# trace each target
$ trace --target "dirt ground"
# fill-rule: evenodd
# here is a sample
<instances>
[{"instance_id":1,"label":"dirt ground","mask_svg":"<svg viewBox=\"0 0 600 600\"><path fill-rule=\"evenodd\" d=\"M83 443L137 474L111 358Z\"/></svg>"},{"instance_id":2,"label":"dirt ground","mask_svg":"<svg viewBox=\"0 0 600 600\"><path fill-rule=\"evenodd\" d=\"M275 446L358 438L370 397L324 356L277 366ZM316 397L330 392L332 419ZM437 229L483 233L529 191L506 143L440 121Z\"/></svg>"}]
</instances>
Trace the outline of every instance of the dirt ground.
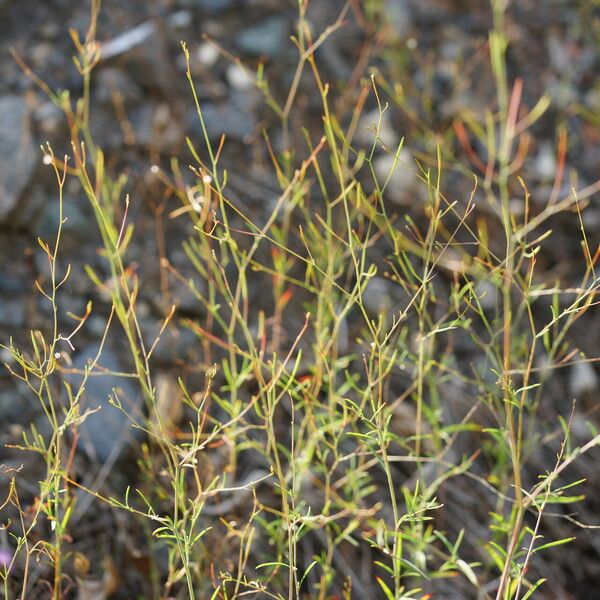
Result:
<instances>
[{"instance_id":1,"label":"dirt ground","mask_svg":"<svg viewBox=\"0 0 600 600\"><path fill-rule=\"evenodd\" d=\"M192 71L212 141L227 135L221 164L229 171L229 192L258 224L264 222L280 190L262 133L266 129L277 150L283 148L284 136L278 120L234 56L253 69L262 61L274 97L285 98L298 59L290 38L294 31L297 2L290 0L105 0L97 34L108 50L94 72L91 94L92 128L97 144L106 150L110 170L125 169L129 177L125 189L132 199L129 217L137 229L128 258L141 276L140 304L147 335L157 332L171 303L177 304L177 317L195 319L205 315L185 285L157 257L165 258L184 278L194 277L181 246L191 229L168 216L175 206L151 166L167 167L173 155L185 166L191 161L184 136L199 140L202 134L186 79L181 39L189 45ZM39 145L50 140L57 156L69 152L67 131L63 116L14 60L12 50L51 88L81 93L81 79L72 63L73 48L68 29L84 32L89 22L89 3L76 0L0 0L0 343L29 344L29 330L48 328L49 306L35 289L35 282L48 280L48 263L36 240L52 237L57 224L56 181L42 161ZM315 54L322 72L336 94L336 107L342 115L357 101L358 84L374 68L405 91L406 107L390 106L383 127L393 144L403 135L413 157L430 151L434 132L442 141L466 109L480 113L496 96L487 58L487 37L492 21L488 3L477 0L389 0L385 36L361 24L358 10L349 9L344 25ZM531 152L521 170L535 202L543 203L553 189L560 132L566 132L568 148L559 196L593 185L600 176L600 9L597 2L582 0L522 0L510 2L507 17L510 46L508 54L509 79L523 79L523 102L531 108L544 93L552 99L551 107L532 129ZM77 185L66 185L66 221L61 268L71 265L70 287L61 307L64 331L72 325L67 312L82 315L90 298L96 308L78 337L73 359L85 361L102 334L111 307L86 274L85 264L102 272L107 268L97 251L100 241L90 206ZM115 598L130 598L145 589L150 554L118 512L90 503L74 518L72 548L84 553L114 557L115 577L124 582ZM559 517L547 519L545 526L556 537L578 536L576 541L559 549L536 568L553 583L538 597L567 599L600 598L600 537L595 529L582 529ZM44 427L40 407L4 367L0 371L0 462L4 469L19 469L23 505L33 504L40 467L33 456L15 448L32 422ZM585 419L599 427L600 389L595 362L557 372L539 417L550 429L558 414L566 415L576 394L575 434L586 437ZM554 241L539 267L545 281L559 280L564 288L576 283L581 274L579 222L561 215L552 222ZM155 374L166 384L179 375L191 385L200 378L201 349L189 329L170 327L154 356ZM135 471L124 441L114 458L112 442L89 426L90 453L77 458L81 470L118 494ZM580 461L575 474L587 478L586 501L578 504L573 520L592 525L600 525L600 451L594 450ZM444 513L445 528L480 527L468 519L480 510L481 490L468 482L448 487L443 503L463 509ZM316 133L320 127L320 104L308 81L302 80L290 124L291 136L302 140L301 126ZM590 309L574 324L570 339L588 358L599 356L600 313ZM310 0L309 19L316 32L335 22L345 3L337 0ZM600 241L600 194L588 197L583 217L591 247ZM394 205L411 214L415 183L410 178L398 181ZM471 190L462 174L451 172L443 182L451 198L466 198ZM383 277L372 293L372 304L379 309L395 294ZM479 359L471 348L456 344L457 360L470 365ZM107 352L117 365L121 359L121 339L110 339ZM433 598L462 598L461 592L439 584ZM548 455L532 456L531 476L535 478L535 464L546 465ZM46 597L42 583L27 598ZM263 290L258 287L249 292L259 306ZM9 480L9 472L0 473L0 494ZM465 157L466 149L455 139L455 154ZM377 107L369 97L365 114ZM98 383L97 395L112 385ZM468 549L475 561L479 559L477 548ZM110 475L102 471L105 463L111 462ZM10 355L3 350L1 359L10 363ZM536 310L550 310L542 302ZM8 541L0 535L0 548Z\"/></svg>"}]
</instances>

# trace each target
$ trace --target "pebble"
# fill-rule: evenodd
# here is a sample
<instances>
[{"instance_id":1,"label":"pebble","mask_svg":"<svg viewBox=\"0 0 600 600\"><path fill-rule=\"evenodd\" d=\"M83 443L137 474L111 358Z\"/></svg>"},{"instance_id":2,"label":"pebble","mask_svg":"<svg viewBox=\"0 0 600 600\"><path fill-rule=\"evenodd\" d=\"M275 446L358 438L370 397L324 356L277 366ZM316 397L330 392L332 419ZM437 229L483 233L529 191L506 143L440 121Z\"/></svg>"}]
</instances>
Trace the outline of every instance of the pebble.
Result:
<instances>
[{"instance_id":1,"label":"pebble","mask_svg":"<svg viewBox=\"0 0 600 600\"><path fill-rule=\"evenodd\" d=\"M16 95L5 95L0 98L0 224L5 223L13 210L19 202L23 193L30 181L37 166L41 161L41 154L36 147L31 135L28 111L24 98Z\"/></svg>"},{"instance_id":2,"label":"pebble","mask_svg":"<svg viewBox=\"0 0 600 600\"><path fill-rule=\"evenodd\" d=\"M288 32L288 25L285 19L279 16L272 16L241 32L236 38L236 44L240 51L248 55L257 57L262 55L273 56L279 54L283 50Z\"/></svg>"},{"instance_id":3,"label":"pebble","mask_svg":"<svg viewBox=\"0 0 600 600\"><path fill-rule=\"evenodd\" d=\"M179 361L188 361L193 358L200 349L200 345L196 336L190 329L184 328L179 329L172 326L167 326L163 332L158 342L154 347L151 359L154 362L161 365L171 365L175 364ZM141 323L142 332L148 349L154 344L164 322L149 318L143 320Z\"/></svg>"},{"instance_id":4,"label":"pebble","mask_svg":"<svg viewBox=\"0 0 600 600\"><path fill-rule=\"evenodd\" d=\"M594 392L598 390L598 379L594 367L589 362L579 362L574 364L570 370L569 381L569 387L572 397L579 398L585 394Z\"/></svg>"},{"instance_id":5,"label":"pebble","mask_svg":"<svg viewBox=\"0 0 600 600\"><path fill-rule=\"evenodd\" d=\"M255 86L256 82L254 77L249 70L236 63L232 63L227 67L226 76L227 80L231 87L237 90L242 91L250 89Z\"/></svg>"},{"instance_id":6,"label":"pebble","mask_svg":"<svg viewBox=\"0 0 600 600\"><path fill-rule=\"evenodd\" d=\"M213 44L208 42L204 42L198 46L196 53L197 61L205 67L209 68L215 65L220 55L218 48Z\"/></svg>"},{"instance_id":7,"label":"pebble","mask_svg":"<svg viewBox=\"0 0 600 600\"><path fill-rule=\"evenodd\" d=\"M0 272L0 293L3 294L12 295L22 293L26 288L26 281L23 280L23 278L13 276L5 272Z\"/></svg>"},{"instance_id":8,"label":"pebble","mask_svg":"<svg viewBox=\"0 0 600 600\"><path fill-rule=\"evenodd\" d=\"M0 323L4 324L12 330L24 327L26 315L25 312L26 303L19 299L19 300L12 302L4 301L0 302Z\"/></svg>"},{"instance_id":9,"label":"pebble","mask_svg":"<svg viewBox=\"0 0 600 600\"><path fill-rule=\"evenodd\" d=\"M367 312L371 317L376 319L381 314L385 314L391 311L394 305L391 282L379 276L375 276L370 278L362 293L362 302Z\"/></svg>"},{"instance_id":10,"label":"pebble","mask_svg":"<svg viewBox=\"0 0 600 600\"><path fill-rule=\"evenodd\" d=\"M114 104L114 97L116 93L119 96L126 106L136 103L142 100L143 94L139 85L126 73L122 70L114 67L105 67L94 73L94 99L104 105L112 107Z\"/></svg>"},{"instance_id":11,"label":"pebble","mask_svg":"<svg viewBox=\"0 0 600 600\"><path fill-rule=\"evenodd\" d=\"M202 112L209 138L214 141L218 140L223 134L230 138L241 140L253 133L255 129L255 118L251 111L245 106L239 106L233 102L213 103L207 102L202 104ZM199 137L203 135L197 114L194 109L187 115L187 125L192 134Z\"/></svg>"},{"instance_id":12,"label":"pebble","mask_svg":"<svg viewBox=\"0 0 600 600\"><path fill-rule=\"evenodd\" d=\"M547 142L540 145L539 151L535 159L534 166L537 176L542 180L551 180L554 178L556 170L556 164L555 151L550 143Z\"/></svg>"},{"instance_id":13,"label":"pebble","mask_svg":"<svg viewBox=\"0 0 600 600\"><path fill-rule=\"evenodd\" d=\"M61 248L72 248L79 242L90 239L95 233L95 223L92 217L85 215L72 198L65 198L63 202L63 223L61 231ZM34 222L32 232L34 236L52 244L56 237L58 229L60 210L59 202L51 198L47 198L40 213Z\"/></svg>"},{"instance_id":14,"label":"pebble","mask_svg":"<svg viewBox=\"0 0 600 600\"><path fill-rule=\"evenodd\" d=\"M39 132L43 134L45 140L50 136L53 136L60 132L62 128L66 126L66 119L64 113L53 103L49 100L45 100L34 112L33 117L37 125Z\"/></svg>"},{"instance_id":15,"label":"pebble","mask_svg":"<svg viewBox=\"0 0 600 600\"><path fill-rule=\"evenodd\" d=\"M404 147L400 152L397 162L393 153L385 153L379 156L375 159L373 164L379 185L382 187L389 178L384 194L388 198L393 202L399 205L404 205L408 203L414 203L415 194L421 195L418 189L418 179L415 173L411 153Z\"/></svg>"},{"instance_id":16,"label":"pebble","mask_svg":"<svg viewBox=\"0 0 600 600\"><path fill-rule=\"evenodd\" d=\"M382 112L380 117L379 109L376 109L361 116L356 133L356 141L366 146L370 146L375 142L377 130L379 126L379 132L378 134L379 142L386 146L390 151L395 151L400 139L392 124L391 114L389 110Z\"/></svg>"},{"instance_id":17,"label":"pebble","mask_svg":"<svg viewBox=\"0 0 600 600\"><path fill-rule=\"evenodd\" d=\"M234 0L180 0L179 4L186 8L198 8L210 12L217 12L226 10L230 8L234 5Z\"/></svg>"},{"instance_id":18,"label":"pebble","mask_svg":"<svg viewBox=\"0 0 600 600\"><path fill-rule=\"evenodd\" d=\"M487 280L480 280L475 287L475 293L483 310L488 311L495 309L499 302L499 290L493 283Z\"/></svg>"},{"instance_id":19,"label":"pebble","mask_svg":"<svg viewBox=\"0 0 600 600\"><path fill-rule=\"evenodd\" d=\"M141 420L142 397L135 384L135 379L122 377L108 373L99 375L90 375L85 384L85 390L80 399L80 414L100 408L95 413L89 414L78 427L79 446L92 457L104 462L119 455L125 447L132 444L135 439L141 439L141 431L131 427L132 421L120 410L109 403L109 398L113 396L115 390L124 410L131 414L136 421ZM94 371L99 372L98 366L113 372L122 372L128 370L117 354L109 348L105 347ZM82 371L96 355L98 349L95 344L84 348L74 359L73 368ZM69 374L65 378L72 384L75 395L83 380L83 375Z\"/></svg>"},{"instance_id":20,"label":"pebble","mask_svg":"<svg viewBox=\"0 0 600 600\"><path fill-rule=\"evenodd\" d=\"M413 26L411 10L407 0L388 0L386 7L386 12L390 22L398 36L402 37L407 35Z\"/></svg>"},{"instance_id":21,"label":"pebble","mask_svg":"<svg viewBox=\"0 0 600 600\"><path fill-rule=\"evenodd\" d=\"M337 348L338 356L343 356L347 354L349 350L350 346L350 332L347 318L345 317L341 319L338 327L337 336Z\"/></svg>"},{"instance_id":22,"label":"pebble","mask_svg":"<svg viewBox=\"0 0 600 600\"><path fill-rule=\"evenodd\" d=\"M152 118L152 135L150 141L153 147L162 151L174 153L184 144L185 135L176 117L173 113L171 107L166 103L160 103L154 107Z\"/></svg>"},{"instance_id":23,"label":"pebble","mask_svg":"<svg viewBox=\"0 0 600 600\"><path fill-rule=\"evenodd\" d=\"M195 316L200 316L204 314L205 310L203 305L194 292L188 284L177 279L173 281L170 291L172 303L176 305L178 313ZM190 278L189 283L197 293L204 295L206 288L204 282L196 278Z\"/></svg>"}]
</instances>

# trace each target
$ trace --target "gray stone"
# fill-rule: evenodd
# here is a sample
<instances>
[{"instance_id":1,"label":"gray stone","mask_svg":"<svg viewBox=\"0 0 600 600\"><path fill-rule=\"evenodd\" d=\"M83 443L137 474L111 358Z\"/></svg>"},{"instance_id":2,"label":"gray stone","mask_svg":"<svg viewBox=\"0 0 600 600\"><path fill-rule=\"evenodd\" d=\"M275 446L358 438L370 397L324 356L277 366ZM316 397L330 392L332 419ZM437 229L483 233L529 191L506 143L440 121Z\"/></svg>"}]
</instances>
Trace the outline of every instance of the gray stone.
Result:
<instances>
[{"instance_id":1,"label":"gray stone","mask_svg":"<svg viewBox=\"0 0 600 600\"><path fill-rule=\"evenodd\" d=\"M546 143L541 144L539 151L534 162L534 167L537 175L541 180L546 181L552 180L554 178L556 169L556 162L555 151L550 143L546 142Z\"/></svg>"},{"instance_id":2,"label":"gray stone","mask_svg":"<svg viewBox=\"0 0 600 600\"><path fill-rule=\"evenodd\" d=\"M94 117L90 122L90 127L92 135L97 144L106 151L115 150L121 147L123 140L123 131L118 121L115 117L113 108L102 105L98 105L94 111ZM135 113L142 108L137 106L128 117L135 128ZM142 106L146 109L147 105Z\"/></svg>"},{"instance_id":3,"label":"gray stone","mask_svg":"<svg viewBox=\"0 0 600 600\"><path fill-rule=\"evenodd\" d=\"M197 8L209 12L218 12L229 9L234 5L234 0L180 0L179 5L186 8Z\"/></svg>"},{"instance_id":4,"label":"gray stone","mask_svg":"<svg viewBox=\"0 0 600 600\"><path fill-rule=\"evenodd\" d=\"M585 362L579 362L574 364L570 371L569 382L569 388L571 393L576 399L587 393L592 393L598 390L598 378L592 364Z\"/></svg>"},{"instance_id":5,"label":"gray stone","mask_svg":"<svg viewBox=\"0 0 600 600\"><path fill-rule=\"evenodd\" d=\"M384 193L384 197L388 198L393 202L400 205L414 204L415 198L422 200L423 192L426 186L418 186L419 181L414 169L415 168L411 153L404 147L400 152L397 160L394 153L385 153L377 157L373 162L374 169L379 185L383 187L387 183Z\"/></svg>"},{"instance_id":6,"label":"gray stone","mask_svg":"<svg viewBox=\"0 0 600 600\"><path fill-rule=\"evenodd\" d=\"M284 46L288 32L288 26L286 20L281 17L275 16L265 19L254 26L243 31L237 36L236 43L240 51L251 56L259 56L264 55L273 56L281 52Z\"/></svg>"},{"instance_id":7,"label":"gray stone","mask_svg":"<svg viewBox=\"0 0 600 600\"><path fill-rule=\"evenodd\" d=\"M413 25L411 11L407 0L388 0L386 7L387 16L394 29L399 36L404 36L408 34Z\"/></svg>"},{"instance_id":8,"label":"gray stone","mask_svg":"<svg viewBox=\"0 0 600 600\"><path fill-rule=\"evenodd\" d=\"M114 67L105 67L98 70L94 77L94 98L95 100L111 107L113 106L113 98L116 93L126 105L128 105L139 102L143 97L142 90L132 78L122 70Z\"/></svg>"},{"instance_id":9,"label":"gray stone","mask_svg":"<svg viewBox=\"0 0 600 600\"><path fill-rule=\"evenodd\" d=\"M113 373L127 371L127 367L123 364L118 355L109 348L105 347L97 364L85 382L84 391L80 399L80 415L89 410L99 409L89 416L78 426L79 446L92 457L103 462L116 459L123 450L141 437L141 431L132 427L132 419L138 422L143 419L142 412L142 396L133 379L117 375ZM81 371L96 357L97 345L91 345L80 351L73 361L73 368ZM66 378L72 386L75 395L83 381L83 374L68 374ZM115 391L121 406L132 418L110 403L109 399L115 397Z\"/></svg>"},{"instance_id":10,"label":"gray stone","mask_svg":"<svg viewBox=\"0 0 600 600\"><path fill-rule=\"evenodd\" d=\"M252 89L256 85L256 81L252 73L246 68L236 63L233 63L227 66L226 74L227 80L229 84L234 90L245 91Z\"/></svg>"},{"instance_id":11,"label":"gray stone","mask_svg":"<svg viewBox=\"0 0 600 600\"><path fill-rule=\"evenodd\" d=\"M67 122L64 113L53 103L49 100L45 100L35 111L33 116L38 128L40 134L46 137L54 136L61 132L61 130L66 128Z\"/></svg>"},{"instance_id":12,"label":"gray stone","mask_svg":"<svg viewBox=\"0 0 600 600\"><path fill-rule=\"evenodd\" d=\"M95 223L92 217L88 218L76 204L74 200L65 198L63 202L63 223L61 233L61 245L69 247L74 243L88 239L95 233ZM52 197L45 197L46 201L33 226L33 232L35 236L52 245L57 236L60 214L60 207L58 201Z\"/></svg>"},{"instance_id":13,"label":"gray stone","mask_svg":"<svg viewBox=\"0 0 600 600\"><path fill-rule=\"evenodd\" d=\"M218 60L220 56L220 52L217 46L209 42L205 42L200 44L196 50L195 57L198 62L205 68L210 68L214 66Z\"/></svg>"},{"instance_id":14,"label":"gray stone","mask_svg":"<svg viewBox=\"0 0 600 600\"><path fill-rule=\"evenodd\" d=\"M377 130L379 129L377 139L377 145L384 144L390 151L394 152L399 141L399 135L394 129L390 112L391 111L387 110L380 114L378 108L361 116L356 133L356 141L365 146L371 147L376 139Z\"/></svg>"},{"instance_id":15,"label":"gray stone","mask_svg":"<svg viewBox=\"0 0 600 600\"><path fill-rule=\"evenodd\" d=\"M475 293L477 296L483 310L487 311L491 311L498 306L500 299L500 294L498 289L490 280L480 280L475 287Z\"/></svg>"},{"instance_id":16,"label":"gray stone","mask_svg":"<svg viewBox=\"0 0 600 600\"><path fill-rule=\"evenodd\" d=\"M560 38L555 32L551 32L547 37L546 41L547 51L550 61L550 65L552 66L556 73L568 75L572 70L572 63L570 57L565 41Z\"/></svg>"},{"instance_id":17,"label":"gray stone","mask_svg":"<svg viewBox=\"0 0 600 600\"><path fill-rule=\"evenodd\" d=\"M40 163L41 153L37 151L31 135L28 111L24 98L14 95L0 96L0 223L6 222L9 215L17 206L25 189L29 183L36 167Z\"/></svg>"},{"instance_id":18,"label":"gray stone","mask_svg":"<svg viewBox=\"0 0 600 600\"><path fill-rule=\"evenodd\" d=\"M151 146L163 152L174 153L184 145L185 135L176 117L173 113L171 107L166 103L160 103L154 107L152 117L152 133Z\"/></svg>"},{"instance_id":19,"label":"gray stone","mask_svg":"<svg viewBox=\"0 0 600 600\"><path fill-rule=\"evenodd\" d=\"M28 426L34 418L38 407L35 403L35 399L25 383L13 379L9 389L3 389L0 393L0 421L5 424ZM4 369L4 363L7 363L14 367L15 362L12 354L5 356L6 352L2 352L3 356L0 356L0 371Z\"/></svg>"},{"instance_id":20,"label":"gray stone","mask_svg":"<svg viewBox=\"0 0 600 600\"><path fill-rule=\"evenodd\" d=\"M4 298L0 303L0 322L10 327L11 329L24 327L25 321L25 304L23 301L22 297L14 297L14 301L8 301Z\"/></svg>"},{"instance_id":21,"label":"gray stone","mask_svg":"<svg viewBox=\"0 0 600 600\"><path fill-rule=\"evenodd\" d=\"M189 283L193 286L193 289L186 283L177 281L171 288L172 301L177 307L178 312L180 313L198 316L204 314L205 310L201 302L197 297L193 290L194 290L204 295L205 289L204 283L195 279L190 279Z\"/></svg>"},{"instance_id":22,"label":"gray stone","mask_svg":"<svg viewBox=\"0 0 600 600\"><path fill-rule=\"evenodd\" d=\"M381 314L385 314L392 310L394 303L392 295L392 283L384 278L377 276L370 278L362 294L362 299L364 307L371 317L376 319Z\"/></svg>"},{"instance_id":23,"label":"gray stone","mask_svg":"<svg viewBox=\"0 0 600 600\"><path fill-rule=\"evenodd\" d=\"M202 111L208 134L210 139L214 141L218 140L223 134L230 138L241 140L253 133L255 128L255 117L247 108L243 107L235 108L233 103L226 103L216 104L211 102L202 104ZM191 129L193 134L201 139L202 132L196 111L191 111L188 116L188 125Z\"/></svg>"},{"instance_id":24,"label":"gray stone","mask_svg":"<svg viewBox=\"0 0 600 600\"><path fill-rule=\"evenodd\" d=\"M338 356L343 356L347 354L349 350L350 346L350 331L347 318L343 317L340 321L337 332L337 348Z\"/></svg>"},{"instance_id":25,"label":"gray stone","mask_svg":"<svg viewBox=\"0 0 600 600\"><path fill-rule=\"evenodd\" d=\"M170 365L175 364L179 361L189 361L196 356L201 349L201 345L196 335L190 330L186 328L180 328L178 329L173 326L168 326L163 332L158 342L155 346L152 355L151 360L161 365ZM141 326L147 348L151 347L160 331L163 322L148 319L141 322Z\"/></svg>"},{"instance_id":26,"label":"gray stone","mask_svg":"<svg viewBox=\"0 0 600 600\"><path fill-rule=\"evenodd\" d=\"M10 295L19 294L23 292L26 288L26 283L22 278L14 276L4 272L0 272L0 294Z\"/></svg>"}]
</instances>

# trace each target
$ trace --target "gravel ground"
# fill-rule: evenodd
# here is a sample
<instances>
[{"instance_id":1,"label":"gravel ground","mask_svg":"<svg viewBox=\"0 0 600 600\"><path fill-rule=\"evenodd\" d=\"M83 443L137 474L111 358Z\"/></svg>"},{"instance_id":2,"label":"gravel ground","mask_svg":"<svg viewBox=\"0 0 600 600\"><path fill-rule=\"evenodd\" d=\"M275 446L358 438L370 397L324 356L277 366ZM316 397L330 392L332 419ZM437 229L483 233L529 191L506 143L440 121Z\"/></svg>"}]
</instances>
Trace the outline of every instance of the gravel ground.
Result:
<instances>
[{"instance_id":1,"label":"gravel ground","mask_svg":"<svg viewBox=\"0 0 600 600\"><path fill-rule=\"evenodd\" d=\"M239 56L251 68L264 60L274 96L285 97L298 57L289 37L294 31L297 3L291 0L130 0L104 3L98 30L107 52L95 72L91 94L93 133L114 167L126 166L136 234L129 258L143 275L140 302L145 332L157 332L170 302L177 304L179 316L194 318L203 314L187 287L155 261L162 255L186 277L193 277L180 244L190 231L164 217L171 205L150 165L168 166L171 155L190 163L184 136L199 140L201 133L190 96L179 40L186 40L211 140L228 137L221 163L229 170L231 195L240 199L255 222L263 223L279 192L261 132L265 127L279 149L284 142L276 117L265 105L248 72L226 55ZM39 145L50 140L58 156L69 151L66 126L60 113L8 54L11 47L50 87L81 93L81 81L73 64L69 28L84 32L89 20L89 5L75 0L0 2L0 322L1 340L27 344L29 330L47 326L50 313L33 285L48 278L48 261L35 240L52 238L57 224L56 181L42 161ZM486 56L491 10L480 0L388 0L384 50L368 53L374 39L349 10L346 24L316 54L324 76L339 93L340 110L358 99L351 85L374 68L404 88L405 105L390 106L383 123L382 140L391 146L406 137L405 161L431 151L435 132L442 137L469 111L479 116L496 96ZM597 1L521 0L510 3L507 19L510 47L508 55L509 78L523 79L523 103L531 107L543 93L552 99L551 107L532 129L531 151L522 168L534 202L543 205L552 191L556 167L557 130L567 132L568 149L559 197L594 184L600 175L600 16ZM83 271L87 263L101 272L105 267L95 248L101 244L89 205L77 185L67 185L62 270L68 258L72 271L69 293L63 300L63 328L71 326L67 311L82 315L89 298L97 309L79 338L74 359L83 365L101 335L110 307ZM577 531L578 539L543 564L554 585L539 598L600 598L600 537L591 529ZM600 395L596 365L587 363L560 373L541 417L549 423L568 410L572 396L580 396L574 426L584 428L584 417L598 423L596 412ZM560 216L552 224L555 241L540 267L545 280L559 279L566 288L577 281L581 252L577 222ZM41 421L38 408L5 369L0 369L0 439L16 444L25 425ZM199 354L189 330L169 329L154 357L157 373L167 381L173 372L193 381ZM111 547L108 532L122 530L114 514L102 510L92 517L81 515L76 525L76 543ZM593 524L600 522L599 452L589 454L578 467L589 480L588 498L576 519ZM128 478L128 461L112 454L112 444L91 430L89 437L98 475L104 463L116 464L110 477L110 488L117 491ZM320 108L308 81L302 81L290 129L297 136L299 124L318 132ZM599 355L600 312L590 310L575 323L572 337L582 352L591 357ZM409 211L418 194L415 177L404 172L397 174L389 199L393 206ZM335 0L311 0L308 18L316 31L334 22L344 4ZM372 280L364 304L376 314L394 300L395 289L384 277ZM583 217L591 247L600 240L600 195L588 197ZM26 462L25 484L36 481L36 463L11 448L0 448L0 462L12 467ZM128 590L136 589L145 573L134 537L124 544L131 566ZM467 511L477 512L479 490L449 486L447 494ZM467 198L471 188L462 175L450 172L444 183L451 198ZM116 384L108 378L87 392L89 405ZM555 535L570 535L570 523L557 519L548 525ZM365 133L377 106L368 104L359 129ZM448 529L465 523L465 514L445 514ZM119 340L109 340L109 359L120 363ZM386 172L389 154L375 157L375 168ZM461 598L450 590L440 587L435 598ZM458 358L466 363L479 360L468 348ZM494 303L492 289L481 293ZM457 156L466 150L455 140ZM259 301L262 290L250 290ZM108 427L103 420L92 427ZM127 442L118 451L127 454Z\"/></svg>"}]
</instances>

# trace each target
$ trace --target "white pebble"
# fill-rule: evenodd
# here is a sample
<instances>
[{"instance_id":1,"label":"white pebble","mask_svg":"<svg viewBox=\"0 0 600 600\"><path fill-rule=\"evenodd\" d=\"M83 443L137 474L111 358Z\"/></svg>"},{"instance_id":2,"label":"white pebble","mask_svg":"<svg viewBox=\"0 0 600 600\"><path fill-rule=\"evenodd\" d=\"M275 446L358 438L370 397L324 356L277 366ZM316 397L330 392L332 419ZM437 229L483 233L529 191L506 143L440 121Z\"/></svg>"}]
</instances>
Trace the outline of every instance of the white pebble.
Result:
<instances>
[{"instance_id":1,"label":"white pebble","mask_svg":"<svg viewBox=\"0 0 600 600\"><path fill-rule=\"evenodd\" d=\"M373 144L378 129L378 141L382 143L391 151L394 152L399 141L399 137L393 126L390 112L387 110L380 114L378 108L363 115L360 119L356 134L356 140L360 143L369 146Z\"/></svg>"},{"instance_id":2,"label":"white pebble","mask_svg":"<svg viewBox=\"0 0 600 600\"><path fill-rule=\"evenodd\" d=\"M196 54L198 61L204 66L208 68L212 67L217 61L219 57L219 52L218 48L214 45L208 42L203 42L198 48Z\"/></svg>"},{"instance_id":3,"label":"white pebble","mask_svg":"<svg viewBox=\"0 0 600 600\"><path fill-rule=\"evenodd\" d=\"M414 165L411 153L405 148L403 148L397 161L393 153L385 153L375 159L373 165L379 186L383 186L389 178L385 192L385 195L393 202L401 205L407 203L414 203L418 179L414 171Z\"/></svg>"},{"instance_id":4,"label":"white pebble","mask_svg":"<svg viewBox=\"0 0 600 600\"><path fill-rule=\"evenodd\" d=\"M385 314L391 311L394 304L391 293L391 282L381 277L375 276L370 278L362 293L362 302L367 312L372 318L376 318L381 314Z\"/></svg>"},{"instance_id":5,"label":"white pebble","mask_svg":"<svg viewBox=\"0 0 600 600\"><path fill-rule=\"evenodd\" d=\"M535 167L536 173L542 180L549 180L555 177L556 165L555 153L551 145L546 143L541 145L539 152L535 160Z\"/></svg>"},{"instance_id":6,"label":"white pebble","mask_svg":"<svg viewBox=\"0 0 600 600\"><path fill-rule=\"evenodd\" d=\"M597 375L593 366L587 362L578 362L571 367L569 385L572 396L577 398L584 394L596 391L598 387Z\"/></svg>"},{"instance_id":7,"label":"white pebble","mask_svg":"<svg viewBox=\"0 0 600 600\"><path fill-rule=\"evenodd\" d=\"M475 292L483 310L489 311L494 309L497 305L499 301L499 292L497 287L493 283L488 280L480 280L475 287Z\"/></svg>"},{"instance_id":8,"label":"white pebble","mask_svg":"<svg viewBox=\"0 0 600 600\"><path fill-rule=\"evenodd\" d=\"M228 82L234 89L241 90L246 90L252 88L255 84L255 80L248 70L243 68L240 64L233 63L228 66L226 74Z\"/></svg>"}]
</instances>

